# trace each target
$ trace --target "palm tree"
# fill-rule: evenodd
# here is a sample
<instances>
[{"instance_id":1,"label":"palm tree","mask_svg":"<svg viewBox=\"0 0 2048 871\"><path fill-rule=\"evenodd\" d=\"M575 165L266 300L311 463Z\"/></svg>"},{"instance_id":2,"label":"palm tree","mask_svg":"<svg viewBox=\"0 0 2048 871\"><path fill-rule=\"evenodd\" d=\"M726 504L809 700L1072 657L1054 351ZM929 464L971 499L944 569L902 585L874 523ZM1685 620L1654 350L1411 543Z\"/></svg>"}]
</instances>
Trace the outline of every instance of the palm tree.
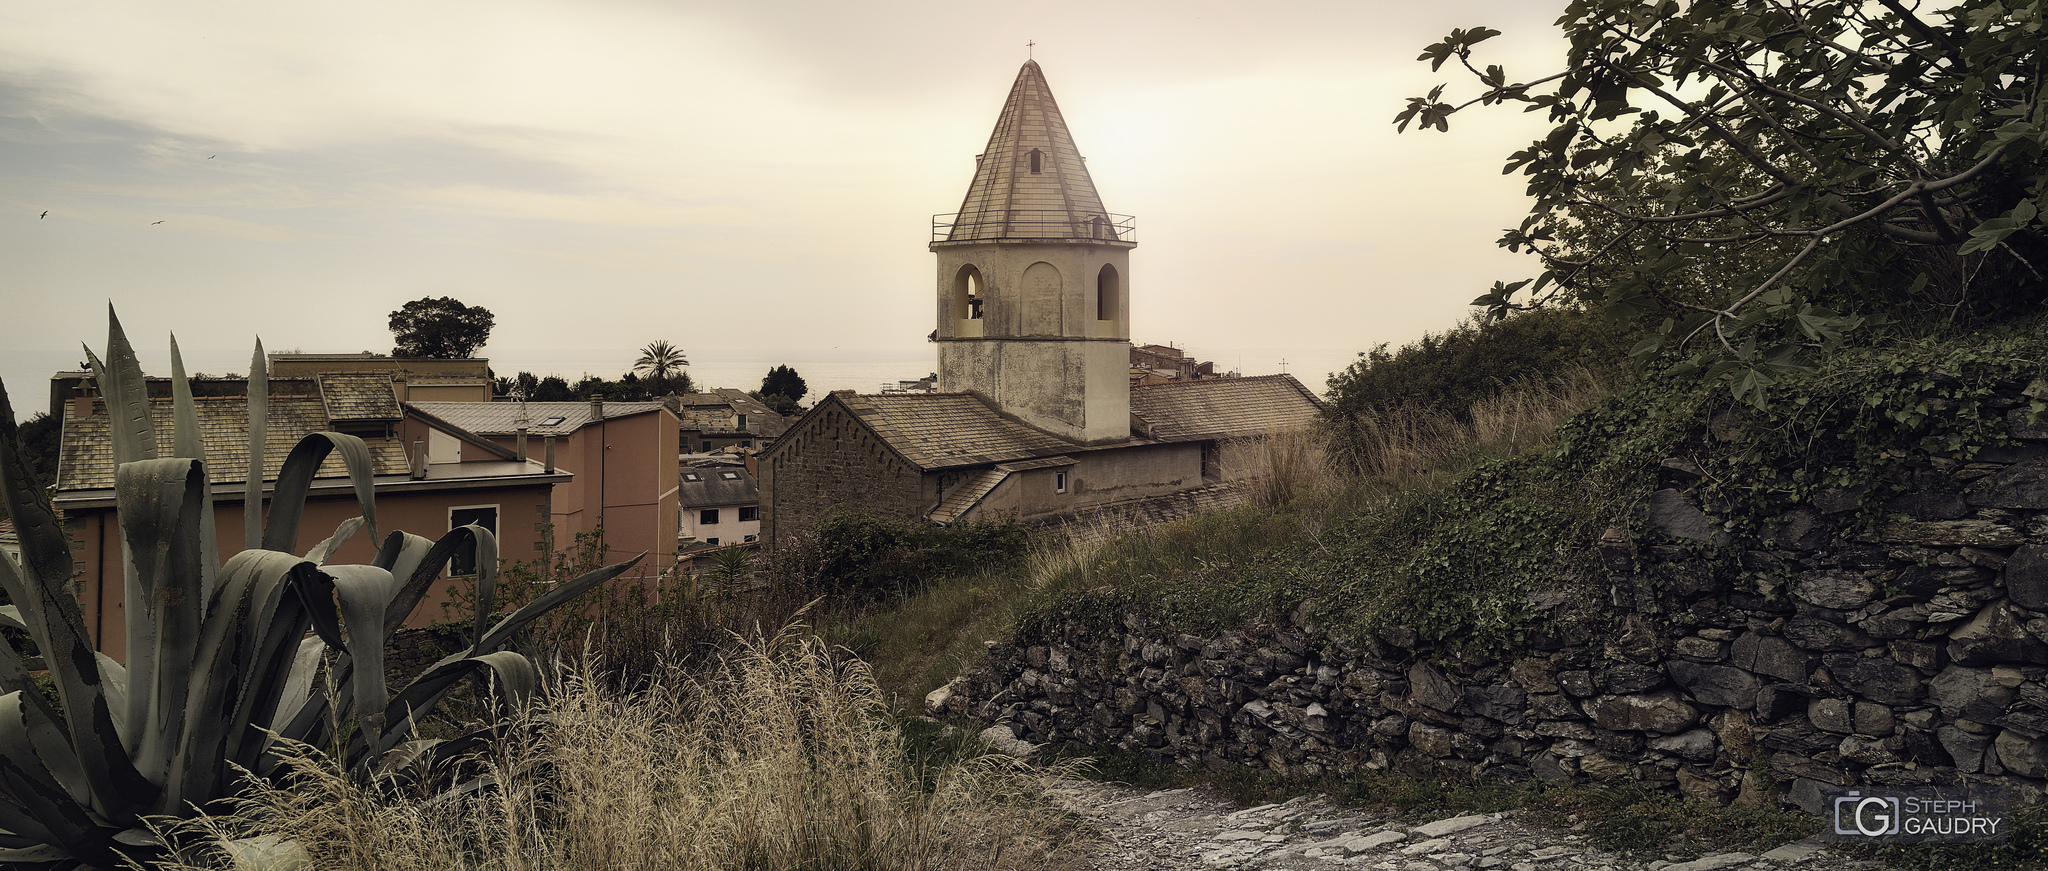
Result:
<instances>
[{"instance_id":1,"label":"palm tree","mask_svg":"<svg viewBox=\"0 0 2048 871\"><path fill-rule=\"evenodd\" d=\"M689 365L683 351L665 340L656 340L645 347L633 367L634 372L643 374L656 383L656 390L665 392L669 380L682 372Z\"/></svg>"}]
</instances>

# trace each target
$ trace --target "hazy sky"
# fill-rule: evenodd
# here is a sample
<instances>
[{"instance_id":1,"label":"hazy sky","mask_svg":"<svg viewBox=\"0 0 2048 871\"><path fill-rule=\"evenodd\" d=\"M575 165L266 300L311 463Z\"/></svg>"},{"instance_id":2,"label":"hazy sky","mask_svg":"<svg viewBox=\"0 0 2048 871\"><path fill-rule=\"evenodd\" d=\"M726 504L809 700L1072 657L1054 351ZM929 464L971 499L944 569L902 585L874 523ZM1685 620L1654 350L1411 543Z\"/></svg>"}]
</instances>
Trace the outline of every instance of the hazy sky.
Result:
<instances>
[{"instance_id":1,"label":"hazy sky","mask_svg":"<svg viewBox=\"0 0 2048 871\"><path fill-rule=\"evenodd\" d=\"M51 363L9 364L8 383L74 362L79 341L101 342L110 299L141 346L160 347L171 329L186 348L246 348L258 333L272 349L388 351L387 313L410 298L447 295L494 310L498 326L485 353L506 370L527 350L621 348L667 338L701 361L723 349L832 347L919 350L932 326L935 257L927 251L931 215L955 210L1030 39L1108 209L1138 217L1130 280L1134 339L1175 343L1222 362L1245 349L1297 349L1323 371L1296 371L1313 387L1349 353L1452 326L1492 280L1527 277L1534 265L1492 244L1525 210L1520 181L1499 168L1536 128L1511 110L1463 117L1450 134L1395 134L1389 121L1408 97L1452 78L1412 59L1451 28L1485 24L1507 32L1484 48L1517 79L1549 73L1562 50L1553 21L1563 0L1268 2L529 2L372 3L8 3L0 8L0 347L12 353L52 348Z\"/></svg>"}]
</instances>

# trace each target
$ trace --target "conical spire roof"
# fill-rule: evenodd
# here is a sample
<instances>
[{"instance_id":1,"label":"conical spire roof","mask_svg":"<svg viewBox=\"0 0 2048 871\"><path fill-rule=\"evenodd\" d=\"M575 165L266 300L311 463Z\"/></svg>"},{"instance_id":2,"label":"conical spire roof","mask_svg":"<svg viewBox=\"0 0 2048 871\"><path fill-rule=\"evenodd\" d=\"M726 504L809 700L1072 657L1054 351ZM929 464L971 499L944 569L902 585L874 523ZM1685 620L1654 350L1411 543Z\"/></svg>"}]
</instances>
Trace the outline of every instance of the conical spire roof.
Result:
<instances>
[{"instance_id":1,"label":"conical spire roof","mask_svg":"<svg viewBox=\"0 0 2048 871\"><path fill-rule=\"evenodd\" d=\"M1127 218L1107 214L1038 64L1028 60L1020 71L977 166L975 175L945 242L1015 239L1086 239L1120 241L1118 221Z\"/></svg>"}]
</instances>

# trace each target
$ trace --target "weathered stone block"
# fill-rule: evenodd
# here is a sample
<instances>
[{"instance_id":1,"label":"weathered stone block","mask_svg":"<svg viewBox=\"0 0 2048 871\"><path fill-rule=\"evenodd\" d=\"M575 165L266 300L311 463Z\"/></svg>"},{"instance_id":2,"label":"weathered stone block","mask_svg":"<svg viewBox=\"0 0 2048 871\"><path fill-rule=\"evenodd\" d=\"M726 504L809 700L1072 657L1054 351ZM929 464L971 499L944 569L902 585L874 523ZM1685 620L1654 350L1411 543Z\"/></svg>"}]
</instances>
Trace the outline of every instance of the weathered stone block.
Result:
<instances>
[{"instance_id":1,"label":"weathered stone block","mask_svg":"<svg viewBox=\"0 0 2048 871\"><path fill-rule=\"evenodd\" d=\"M1688 636L1678 640L1673 647L1673 652L1682 657L1699 662L1719 662L1727 657L1728 643L1711 640L1697 636Z\"/></svg>"},{"instance_id":2,"label":"weathered stone block","mask_svg":"<svg viewBox=\"0 0 2048 871\"><path fill-rule=\"evenodd\" d=\"M2048 610L2048 544L2029 543L2018 548L2006 562L2003 568L2003 577L2008 595L2013 603L2027 609L2038 611Z\"/></svg>"},{"instance_id":3,"label":"weathered stone block","mask_svg":"<svg viewBox=\"0 0 2048 871\"><path fill-rule=\"evenodd\" d=\"M1725 541L1726 535L1715 522L1677 490L1667 488L1652 493L1648 508L1648 518L1651 524L1666 535L1676 538L1719 544Z\"/></svg>"},{"instance_id":4,"label":"weathered stone block","mask_svg":"<svg viewBox=\"0 0 2048 871\"><path fill-rule=\"evenodd\" d=\"M1814 651L1851 651L1875 646L1878 642L1858 628L1801 614L1788 620L1783 629L1785 639L1798 647Z\"/></svg>"},{"instance_id":5,"label":"weathered stone block","mask_svg":"<svg viewBox=\"0 0 2048 871\"><path fill-rule=\"evenodd\" d=\"M1688 728L1698 721L1698 710L1682 700L1671 690L1641 695L1608 695L1597 698L1588 705L1589 713L1600 726L1607 729L1672 734Z\"/></svg>"},{"instance_id":6,"label":"weathered stone block","mask_svg":"<svg viewBox=\"0 0 2048 871\"><path fill-rule=\"evenodd\" d=\"M1989 668L1969 668L1961 666L1952 666L1944 670L1928 683L1930 699L1949 719L1962 718L1987 722L2001 716L2015 695L2015 690L2000 683Z\"/></svg>"},{"instance_id":7,"label":"weathered stone block","mask_svg":"<svg viewBox=\"0 0 2048 871\"><path fill-rule=\"evenodd\" d=\"M1869 701L1857 701L1854 706L1854 719L1855 733L1878 738L1893 734L1896 726L1896 718L1890 705Z\"/></svg>"},{"instance_id":8,"label":"weathered stone block","mask_svg":"<svg viewBox=\"0 0 2048 871\"><path fill-rule=\"evenodd\" d=\"M1412 748L1433 758L1443 759L1456 755L1452 739L1454 733L1447 729L1425 723L1418 722L1411 725L1407 738Z\"/></svg>"},{"instance_id":9,"label":"weathered stone block","mask_svg":"<svg viewBox=\"0 0 2048 871\"><path fill-rule=\"evenodd\" d=\"M1886 524L1879 534L1884 542L1898 544L1914 544L1932 547L1958 547L1965 546L2005 548L2017 546L2025 542L2024 534L2007 525L1985 520L1954 520L1925 522L1899 521Z\"/></svg>"},{"instance_id":10,"label":"weathered stone block","mask_svg":"<svg viewBox=\"0 0 2048 871\"><path fill-rule=\"evenodd\" d=\"M2010 605L2001 601L1987 605L1968 621L1949 633L1948 656L1957 663L1965 665L1985 665L2004 662L2022 662L2048 665L2048 644L2024 632L2021 626L2021 618Z\"/></svg>"},{"instance_id":11,"label":"weathered stone block","mask_svg":"<svg viewBox=\"0 0 2048 871\"><path fill-rule=\"evenodd\" d=\"M1539 658L1525 658L1514 662L1510 672L1513 680L1529 693L1554 693L1558 691L1557 679L1547 661Z\"/></svg>"},{"instance_id":12,"label":"weathered stone block","mask_svg":"<svg viewBox=\"0 0 2048 871\"><path fill-rule=\"evenodd\" d=\"M1704 665L1685 660L1672 660L1665 665L1673 680L1697 701L1706 705L1747 709L1755 704L1757 694L1764 682L1755 675L1742 669L1730 666Z\"/></svg>"},{"instance_id":13,"label":"weathered stone block","mask_svg":"<svg viewBox=\"0 0 2048 871\"><path fill-rule=\"evenodd\" d=\"M1666 679L1662 670L1650 665L1627 662L1611 664L1597 671L1595 677L1596 683L1604 693L1625 694L1638 693L1662 685Z\"/></svg>"},{"instance_id":14,"label":"weathered stone block","mask_svg":"<svg viewBox=\"0 0 2048 871\"><path fill-rule=\"evenodd\" d=\"M1465 691L1465 702L1474 713L1486 718L1513 725L1522 723L1526 720L1527 694L1521 688L1511 685L1495 685L1482 687L1467 687Z\"/></svg>"},{"instance_id":15,"label":"weathered stone block","mask_svg":"<svg viewBox=\"0 0 2048 871\"><path fill-rule=\"evenodd\" d=\"M1538 720L1563 720L1580 718L1583 714L1576 702L1561 694L1552 693L1529 696L1528 703L1531 711Z\"/></svg>"},{"instance_id":16,"label":"weathered stone block","mask_svg":"<svg viewBox=\"0 0 2048 871\"><path fill-rule=\"evenodd\" d=\"M2030 738L2012 730L2005 730L1999 734L1994 743L1999 762L2009 772L2031 778L2048 777L2048 742Z\"/></svg>"},{"instance_id":17,"label":"weathered stone block","mask_svg":"<svg viewBox=\"0 0 2048 871\"><path fill-rule=\"evenodd\" d=\"M1979 507L2040 510L2048 507L2048 461L2031 460L2012 465L2000 472L1979 480L1966 496L1970 504Z\"/></svg>"},{"instance_id":18,"label":"weathered stone block","mask_svg":"<svg viewBox=\"0 0 2048 871\"><path fill-rule=\"evenodd\" d=\"M1803 573L1792 581L1792 593L1798 599L1821 607L1842 610L1856 609L1868 604L1876 592L1876 585L1860 573L1840 570L1822 570Z\"/></svg>"},{"instance_id":19,"label":"weathered stone block","mask_svg":"<svg viewBox=\"0 0 2048 871\"><path fill-rule=\"evenodd\" d=\"M1754 672L1796 683L1804 683L1810 676L1814 657L1781 638L1760 635L1752 632L1739 637L1732 646L1730 664Z\"/></svg>"},{"instance_id":20,"label":"weathered stone block","mask_svg":"<svg viewBox=\"0 0 2048 871\"><path fill-rule=\"evenodd\" d=\"M1851 735L1842 739L1835 750L1843 760L1867 766L1891 763L1900 761L1883 740L1863 736Z\"/></svg>"},{"instance_id":21,"label":"weathered stone block","mask_svg":"<svg viewBox=\"0 0 2048 871\"><path fill-rule=\"evenodd\" d=\"M1454 710L1463 697L1458 688L1449 682L1437 669L1426 663L1418 662L1409 669L1408 676L1414 701L1435 710L1448 713Z\"/></svg>"},{"instance_id":22,"label":"weathered stone block","mask_svg":"<svg viewBox=\"0 0 2048 871\"><path fill-rule=\"evenodd\" d=\"M1593 696L1597 691L1591 672L1586 670L1567 670L1558 673L1557 678L1559 686L1567 693L1576 697L1583 698Z\"/></svg>"},{"instance_id":23,"label":"weathered stone block","mask_svg":"<svg viewBox=\"0 0 2048 871\"><path fill-rule=\"evenodd\" d=\"M1885 656L1854 656L1836 653L1825 658L1830 673L1837 684L1859 696L1888 704L1903 705L1916 703L1924 695L1923 676L1913 669Z\"/></svg>"},{"instance_id":24,"label":"weathered stone block","mask_svg":"<svg viewBox=\"0 0 2048 871\"><path fill-rule=\"evenodd\" d=\"M1702 727L1674 735L1651 739L1647 745L1653 750L1672 754L1693 762L1708 762L1714 758L1720 746L1714 732Z\"/></svg>"},{"instance_id":25,"label":"weathered stone block","mask_svg":"<svg viewBox=\"0 0 2048 871\"><path fill-rule=\"evenodd\" d=\"M1846 700L1834 698L1817 698L1809 701L1807 713L1808 720L1818 730L1838 734L1846 734L1853 731L1853 722L1850 703Z\"/></svg>"}]
</instances>

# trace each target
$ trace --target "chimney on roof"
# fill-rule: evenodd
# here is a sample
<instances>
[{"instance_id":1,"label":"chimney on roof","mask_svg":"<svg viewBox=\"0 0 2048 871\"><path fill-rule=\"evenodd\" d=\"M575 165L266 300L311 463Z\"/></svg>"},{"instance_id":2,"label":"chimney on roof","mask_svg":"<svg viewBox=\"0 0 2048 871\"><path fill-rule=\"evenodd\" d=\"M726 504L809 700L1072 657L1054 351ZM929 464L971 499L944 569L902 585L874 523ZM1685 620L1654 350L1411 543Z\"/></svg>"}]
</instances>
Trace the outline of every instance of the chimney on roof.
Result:
<instances>
[{"instance_id":1,"label":"chimney on roof","mask_svg":"<svg viewBox=\"0 0 2048 871\"><path fill-rule=\"evenodd\" d=\"M416 438L414 442L410 458L409 469L410 477L415 480L423 479L426 475L427 460L424 440Z\"/></svg>"},{"instance_id":2,"label":"chimney on roof","mask_svg":"<svg viewBox=\"0 0 2048 871\"><path fill-rule=\"evenodd\" d=\"M527 460L527 445L528 427L523 423L517 427L515 455L516 460L523 462Z\"/></svg>"},{"instance_id":3,"label":"chimney on roof","mask_svg":"<svg viewBox=\"0 0 2048 871\"><path fill-rule=\"evenodd\" d=\"M555 472L555 435L551 432L544 435L543 439L544 445L544 472L551 473Z\"/></svg>"},{"instance_id":4,"label":"chimney on roof","mask_svg":"<svg viewBox=\"0 0 2048 871\"><path fill-rule=\"evenodd\" d=\"M590 399L590 413L593 422L598 422L604 420L604 399L600 396L592 396Z\"/></svg>"}]
</instances>

